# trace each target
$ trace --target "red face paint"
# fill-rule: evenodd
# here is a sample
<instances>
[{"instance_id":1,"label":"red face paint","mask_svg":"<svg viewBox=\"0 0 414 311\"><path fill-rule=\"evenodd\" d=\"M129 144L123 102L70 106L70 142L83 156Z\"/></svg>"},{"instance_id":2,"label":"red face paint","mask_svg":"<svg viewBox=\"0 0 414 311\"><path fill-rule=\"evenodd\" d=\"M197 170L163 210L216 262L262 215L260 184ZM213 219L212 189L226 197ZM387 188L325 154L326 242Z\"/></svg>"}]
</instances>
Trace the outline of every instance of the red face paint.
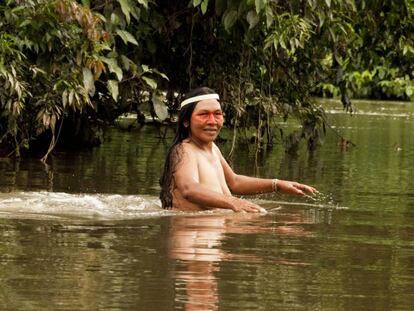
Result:
<instances>
[{"instance_id":1,"label":"red face paint","mask_svg":"<svg viewBox=\"0 0 414 311\"><path fill-rule=\"evenodd\" d=\"M199 122L222 122L223 120L223 115L222 111L213 111L215 112L207 111L198 111L200 112L193 113L192 118L193 118Z\"/></svg>"}]
</instances>

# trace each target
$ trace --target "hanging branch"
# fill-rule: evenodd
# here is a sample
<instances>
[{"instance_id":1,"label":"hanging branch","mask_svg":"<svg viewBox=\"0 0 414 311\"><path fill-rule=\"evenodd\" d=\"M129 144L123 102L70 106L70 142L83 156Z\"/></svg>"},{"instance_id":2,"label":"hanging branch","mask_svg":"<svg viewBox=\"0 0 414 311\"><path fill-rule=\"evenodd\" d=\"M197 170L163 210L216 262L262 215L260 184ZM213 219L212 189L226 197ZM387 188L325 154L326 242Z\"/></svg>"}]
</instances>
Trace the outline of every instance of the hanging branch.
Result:
<instances>
[{"instance_id":1,"label":"hanging branch","mask_svg":"<svg viewBox=\"0 0 414 311\"><path fill-rule=\"evenodd\" d=\"M47 159L50 153L52 152L56 145L58 141L61 131L64 119L62 115L62 120L60 124L57 136L55 136L55 129L52 129L52 138L48 149L46 153L40 160L42 163L46 164Z\"/></svg>"}]
</instances>

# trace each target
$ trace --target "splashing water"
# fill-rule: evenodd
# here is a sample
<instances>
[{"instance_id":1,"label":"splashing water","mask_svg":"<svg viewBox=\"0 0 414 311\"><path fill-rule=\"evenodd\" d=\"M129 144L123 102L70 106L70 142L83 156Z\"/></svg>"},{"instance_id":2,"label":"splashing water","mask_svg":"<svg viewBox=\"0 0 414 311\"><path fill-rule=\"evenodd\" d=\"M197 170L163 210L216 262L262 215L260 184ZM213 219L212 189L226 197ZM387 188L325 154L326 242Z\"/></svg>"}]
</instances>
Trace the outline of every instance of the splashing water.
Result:
<instances>
[{"instance_id":1,"label":"splashing water","mask_svg":"<svg viewBox=\"0 0 414 311\"><path fill-rule=\"evenodd\" d=\"M320 207L330 208L337 209L348 209L345 207L340 207L335 201L332 193L327 194L319 191L316 191L310 195L305 193L304 197L314 204Z\"/></svg>"},{"instance_id":2,"label":"splashing water","mask_svg":"<svg viewBox=\"0 0 414 311\"><path fill-rule=\"evenodd\" d=\"M162 216L166 212L161 209L159 199L153 196L136 195L98 194L73 194L58 192L24 192L0 193L0 216L8 218L46 218L71 219L75 218L82 219L126 219L147 217L154 216Z\"/></svg>"}]
</instances>

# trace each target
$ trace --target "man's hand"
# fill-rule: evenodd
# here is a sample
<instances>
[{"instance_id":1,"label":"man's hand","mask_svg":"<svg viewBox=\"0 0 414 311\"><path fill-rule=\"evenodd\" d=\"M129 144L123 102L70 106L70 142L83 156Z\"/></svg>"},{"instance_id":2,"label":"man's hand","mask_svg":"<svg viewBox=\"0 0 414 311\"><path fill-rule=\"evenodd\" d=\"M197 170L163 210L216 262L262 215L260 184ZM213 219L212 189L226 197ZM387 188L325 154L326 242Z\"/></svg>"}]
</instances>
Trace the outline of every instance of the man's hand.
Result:
<instances>
[{"instance_id":1,"label":"man's hand","mask_svg":"<svg viewBox=\"0 0 414 311\"><path fill-rule=\"evenodd\" d=\"M292 194L301 195L305 195L305 193L309 193L311 194L317 191L316 189L310 186L296 182L289 181L283 180L278 180L277 185L278 190L285 193Z\"/></svg>"}]
</instances>

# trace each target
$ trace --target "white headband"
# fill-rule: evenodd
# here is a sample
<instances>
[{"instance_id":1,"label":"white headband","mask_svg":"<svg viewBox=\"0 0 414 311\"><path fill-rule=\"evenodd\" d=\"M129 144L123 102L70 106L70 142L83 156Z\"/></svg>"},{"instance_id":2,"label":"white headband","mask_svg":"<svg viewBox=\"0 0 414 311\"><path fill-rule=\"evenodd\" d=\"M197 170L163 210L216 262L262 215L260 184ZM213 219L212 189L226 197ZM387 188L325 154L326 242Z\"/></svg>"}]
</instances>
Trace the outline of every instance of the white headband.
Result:
<instances>
[{"instance_id":1,"label":"white headband","mask_svg":"<svg viewBox=\"0 0 414 311\"><path fill-rule=\"evenodd\" d=\"M204 94L206 95L201 95L193 97L191 97L185 100L181 103L180 108L182 108L186 105L191 103L200 101L208 99L215 99L219 100L219 95L217 94Z\"/></svg>"}]
</instances>

